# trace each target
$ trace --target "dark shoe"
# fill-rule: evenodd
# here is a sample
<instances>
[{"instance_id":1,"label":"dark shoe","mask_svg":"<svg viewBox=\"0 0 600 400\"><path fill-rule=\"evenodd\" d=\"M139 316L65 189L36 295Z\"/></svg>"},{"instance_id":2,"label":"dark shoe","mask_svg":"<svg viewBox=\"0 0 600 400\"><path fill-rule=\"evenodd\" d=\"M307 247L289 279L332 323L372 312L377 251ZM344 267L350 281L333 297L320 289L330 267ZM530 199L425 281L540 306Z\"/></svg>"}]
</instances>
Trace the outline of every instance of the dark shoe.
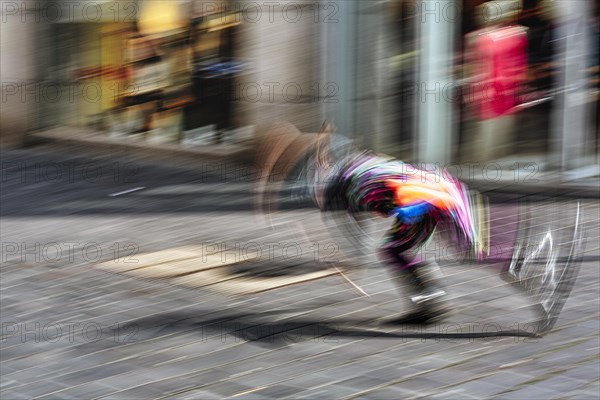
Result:
<instances>
[{"instance_id":1,"label":"dark shoe","mask_svg":"<svg viewBox=\"0 0 600 400\"><path fill-rule=\"evenodd\" d=\"M392 271L393 277L403 289L411 292L410 299L413 306L413 310L407 314L390 322L397 324L428 324L436 322L442 319L451 310L447 303L447 296L442 284L443 276L439 267L434 262L421 262L409 268L396 269Z\"/></svg>"},{"instance_id":2,"label":"dark shoe","mask_svg":"<svg viewBox=\"0 0 600 400\"><path fill-rule=\"evenodd\" d=\"M414 305L415 303L415 310L408 313L389 322L393 324L430 324L438 322L444 319L451 310L451 308L446 299L446 294L443 290L438 289L429 293L423 293L410 297Z\"/></svg>"}]
</instances>

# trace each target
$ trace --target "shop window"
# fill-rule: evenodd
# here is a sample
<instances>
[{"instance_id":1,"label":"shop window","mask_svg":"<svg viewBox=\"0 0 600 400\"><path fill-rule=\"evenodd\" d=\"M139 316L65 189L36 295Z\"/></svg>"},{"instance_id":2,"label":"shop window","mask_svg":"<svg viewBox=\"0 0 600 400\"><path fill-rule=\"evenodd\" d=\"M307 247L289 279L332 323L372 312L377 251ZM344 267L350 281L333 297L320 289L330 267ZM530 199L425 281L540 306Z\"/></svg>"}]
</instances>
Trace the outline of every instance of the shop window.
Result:
<instances>
[{"instance_id":1,"label":"shop window","mask_svg":"<svg viewBox=\"0 0 600 400\"><path fill-rule=\"evenodd\" d=\"M184 124L185 128L189 135L187 141L191 143L195 141L205 140L208 134L208 143L218 143L222 142L224 132L234 128L232 102L236 76L242 66L235 58L235 40L237 27L241 23L242 17L239 13L222 10L208 15L203 15L194 19L192 31L193 67L193 83L192 92L195 102L187 108ZM204 138L195 137L196 132Z\"/></svg>"}]
</instances>

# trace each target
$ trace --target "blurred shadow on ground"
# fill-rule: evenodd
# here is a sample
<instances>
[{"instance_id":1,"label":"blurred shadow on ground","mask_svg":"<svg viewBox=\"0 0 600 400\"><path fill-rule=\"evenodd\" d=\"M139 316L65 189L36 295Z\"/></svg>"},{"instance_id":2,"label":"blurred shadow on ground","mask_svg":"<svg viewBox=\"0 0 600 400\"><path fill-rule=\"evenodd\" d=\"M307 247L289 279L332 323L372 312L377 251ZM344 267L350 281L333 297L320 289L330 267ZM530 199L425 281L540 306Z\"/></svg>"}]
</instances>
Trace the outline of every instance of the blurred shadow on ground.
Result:
<instances>
[{"instance_id":1,"label":"blurred shadow on ground","mask_svg":"<svg viewBox=\"0 0 600 400\"><path fill-rule=\"evenodd\" d=\"M185 332L196 332L199 339L208 342L213 341L228 342L251 342L257 345L267 347L283 347L296 343L308 341L320 341L334 343L341 338L371 338L408 339L435 339L439 340L502 337L538 337L535 333L524 330L500 330L496 331L444 332L435 325L393 325L381 320L337 319L330 321L323 321L317 318L299 317L277 322L276 315L302 311L287 309L267 312L220 315L203 317L194 312L170 312L131 321L128 325L130 330L135 332L136 341L150 340L164 335Z\"/></svg>"}]
</instances>

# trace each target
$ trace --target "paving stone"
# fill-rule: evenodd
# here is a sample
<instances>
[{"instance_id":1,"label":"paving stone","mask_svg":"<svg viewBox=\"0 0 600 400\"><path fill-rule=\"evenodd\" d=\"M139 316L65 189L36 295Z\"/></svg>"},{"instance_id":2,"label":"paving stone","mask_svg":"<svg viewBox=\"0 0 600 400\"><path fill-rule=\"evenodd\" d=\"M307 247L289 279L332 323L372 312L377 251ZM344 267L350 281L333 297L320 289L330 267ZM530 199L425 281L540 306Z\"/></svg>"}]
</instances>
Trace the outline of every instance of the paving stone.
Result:
<instances>
[{"instance_id":1,"label":"paving stone","mask_svg":"<svg viewBox=\"0 0 600 400\"><path fill-rule=\"evenodd\" d=\"M222 397L231 397L237 395L241 393L246 393L251 390L256 389L256 387L245 385L241 385L233 382L229 382L218 383L207 387L203 390L209 391L218 395Z\"/></svg>"},{"instance_id":2,"label":"paving stone","mask_svg":"<svg viewBox=\"0 0 600 400\"><path fill-rule=\"evenodd\" d=\"M480 398L485 397L490 397L502 391L503 387L493 384L487 383L481 379L477 379L451 387L452 391L461 391L471 396L475 396Z\"/></svg>"},{"instance_id":3,"label":"paving stone","mask_svg":"<svg viewBox=\"0 0 600 400\"><path fill-rule=\"evenodd\" d=\"M477 399L482 398L477 396L472 396L467 393L462 389L452 389L452 388L441 393L435 394L428 394L425 396L419 396L415 398L447 399L450 398L461 399Z\"/></svg>"},{"instance_id":4,"label":"paving stone","mask_svg":"<svg viewBox=\"0 0 600 400\"><path fill-rule=\"evenodd\" d=\"M351 378L364 375L366 371L359 363L355 364L342 365L327 369L321 372L330 377L333 381L337 381L346 380L349 378Z\"/></svg>"},{"instance_id":5,"label":"paving stone","mask_svg":"<svg viewBox=\"0 0 600 400\"><path fill-rule=\"evenodd\" d=\"M350 379L339 382L339 384L349 387L354 388L361 390L367 390L378 387L384 385L390 381L384 380L386 379L375 378L367 376L357 376Z\"/></svg>"},{"instance_id":6,"label":"paving stone","mask_svg":"<svg viewBox=\"0 0 600 400\"><path fill-rule=\"evenodd\" d=\"M96 382L84 384L77 386L72 386L67 389L54 394L50 394L46 396L41 396L40 399L54 399L58 398L65 399L89 399L108 395L117 391L116 388Z\"/></svg>"},{"instance_id":7,"label":"paving stone","mask_svg":"<svg viewBox=\"0 0 600 400\"><path fill-rule=\"evenodd\" d=\"M405 378L409 369L413 373L414 369L407 367L400 367L391 365L386 367L380 368L376 370L372 370L366 371L365 376L373 377L377 379L380 379L388 381L396 381Z\"/></svg>"},{"instance_id":8,"label":"paving stone","mask_svg":"<svg viewBox=\"0 0 600 400\"><path fill-rule=\"evenodd\" d=\"M579 380L588 380L595 376L600 376L600 365L598 365L597 360L592 360L586 365L570 366L567 371L562 372L561 376L568 378Z\"/></svg>"},{"instance_id":9,"label":"paving stone","mask_svg":"<svg viewBox=\"0 0 600 400\"><path fill-rule=\"evenodd\" d=\"M328 375L324 373L318 373L320 372L312 373L306 372L305 374L297 376L284 382L288 386L293 386L299 388L303 390L307 390L315 386L325 385L332 382L333 379Z\"/></svg>"},{"instance_id":10,"label":"paving stone","mask_svg":"<svg viewBox=\"0 0 600 400\"><path fill-rule=\"evenodd\" d=\"M259 390L252 393L258 396L261 396L269 398L280 399L286 397L293 397L298 394L302 391L302 389L284 384L276 384Z\"/></svg>"},{"instance_id":11,"label":"paving stone","mask_svg":"<svg viewBox=\"0 0 600 400\"><path fill-rule=\"evenodd\" d=\"M166 394L160 390L156 389L150 384L142 386L133 388L126 390L113 393L105 397L107 399L146 399L162 397Z\"/></svg>"},{"instance_id":12,"label":"paving stone","mask_svg":"<svg viewBox=\"0 0 600 400\"><path fill-rule=\"evenodd\" d=\"M223 396L217 394L209 391L203 390L191 390L176 395L176 398L181 399L191 400L200 399L214 400L218 400L223 398Z\"/></svg>"},{"instance_id":13,"label":"paving stone","mask_svg":"<svg viewBox=\"0 0 600 400\"><path fill-rule=\"evenodd\" d=\"M178 393L184 393L190 390L199 388L201 386L205 386L200 382L195 381L194 377L180 377L176 378L172 378L166 379L160 381L154 382L151 385L153 389L159 391L164 396L168 395L172 395Z\"/></svg>"},{"instance_id":14,"label":"paving stone","mask_svg":"<svg viewBox=\"0 0 600 400\"><path fill-rule=\"evenodd\" d=\"M404 389L394 386L390 386L378 390L370 391L365 394L357 398L362 399L373 399L390 400L405 399L417 396L420 392Z\"/></svg>"},{"instance_id":15,"label":"paving stone","mask_svg":"<svg viewBox=\"0 0 600 400\"><path fill-rule=\"evenodd\" d=\"M20 393L17 392L17 393L10 391L12 392L6 392L2 395L3 399L6 395L6 398L18 400L25 399L30 399L32 398L28 395Z\"/></svg>"},{"instance_id":16,"label":"paving stone","mask_svg":"<svg viewBox=\"0 0 600 400\"><path fill-rule=\"evenodd\" d=\"M346 387L341 385L334 384L330 385L304 391L298 394L294 394L291 398L306 399L324 399L329 398L333 392L338 398L343 398L349 396L354 395L358 392L355 389Z\"/></svg>"},{"instance_id":17,"label":"paving stone","mask_svg":"<svg viewBox=\"0 0 600 400\"><path fill-rule=\"evenodd\" d=\"M541 387L546 390L550 390L556 392L556 393L567 392L585 387L589 382L573 379L561 376L554 376L543 380L540 383Z\"/></svg>"},{"instance_id":18,"label":"paving stone","mask_svg":"<svg viewBox=\"0 0 600 400\"><path fill-rule=\"evenodd\" d=\"M229 379L231 381L243 385L258 387L269 386L273 385L278 384L283 380L280 376L274 374L266 371L258 371L253 373L245 375L239 376L234 376Z\"/></svg>"},{"instance_id":19,"label":"paving stone","mask_svg":"<svg viewBox=\"0 0 600 400\"><path fill-rule=\"evenodd\" d=\"M507 393L503 393L497 394L498 397L503 399L512 400L534 398L554 398L560 396L561 392L558 392L551 390L546 389L542 387L530 387L522 388L516 391L511 391Z\"/></svg>"},{"instance_id":20,"label":"paving stone","mask_svg":"<svg viewBox=\"0 0 600 400\"><path fill-rule=\"evenodd\" d=\"M73 340L35 342L31 334L23 341L19 334L1 339L1 398L30 398L45 390L61 390L46 398L147 397L170 395L176 398L221 398L242 393L239 398L341 398L362 393L359 398L478 398L497 395L501 398L555 398L562 392L575 398L597 398L598 386L589 383L598 379L598 293L600 273L596 262L584 262L574 289L554 330L542 338L450 338L442 336L474 325L497 324L502 328L521 327L533 317L530 300L523 292L504 284L497 276L497 265L460 265L443 267L456 310L444 323L421 329L414 327L375 327L373 320L390 318L407 310L403 288L397 289L390 281L387 269L371 258L372 265L356 280L372 297L360 299L338 276L244 297L229 296L200 289L189 289L153 281L129 278L95 269L79 255L77 260L54 266L41 263L3 265L1 273L3 335L7 323L41 324L67 321L100 324L103 335L100 341L88 340L78 331ZM67 188L35 186L14 187L9 191L23 196L23 204L11 203L8 210L3 198L2 242L31 243L69 242L96 243L107 251L101 262L110 261L113 243L136 242L141 253L159 252L210 241L239 242L275 240L281 242L300 241L293 227L299 220L315 238L324 228L318 212L311 210L291 210L277 217L280 225L267 236L260 236L270 230L255 219L246 196L225 194L221 185L204 186L182 182L180 172L166 172L157 165L144 170L145 187L166 191L163 197L139 193L106 202L107 194L118 191L110 181L100 186L75 184ZM112 326L127 322L139 327L130 343L116 336ZM223 208L237 205L235 209L220 209L211 204L210 189L220 193ZM177 197L179 204L174 207L170 189L183 193L193 185L194 195ZM596 201L585 204L593 211L600 210ZM597 226L597 217L587 214L585 218ZM77 215L65 214L65 204ZM400 380L405 381L374 390L370 390ZM592 242L600 232L594 227ZM378 329L389 336L372 333Z\"/></svg>"},{"instance_id":21,"label":"paving stone","mask_svg":"<svg viewBox=\"0 0 600 400\"><path fill-rule=\"evenodd\" d=\"M426 392L430 392L440 384L436 382L421 376L416 376L418 377L413 377L394 384L394 387L399 389L417 392L421 393Z\"/></svg>"},{"instance_id":22,"label":"paving stone","mask_svg":"<svg viewBox=\"0 0 600 400\"><path fill-rule=\"evenodd\" d=\"M600 386L599 388L597 384L596 386L591 388L579 389L568 393L567 395L569 398L580 399L594 399L598 398L598 394L600 391Z\"/></svg>"},{"instance_id":23,"label":"paving stone","mask_svg":"<svg viewBox=\"0 0 600 400\"><path fill-rule=\"evenodd\" d=\"M485 376L477 379L479 381L499 386L503 388L513 388L521 384L526 382L533 381L532 377L528 375L523 375L515 373L508 371L499 371L489 375Z\"/></svg>"},{"instance_id":24,"label":"paving stone","mask_svg":"<svg viewBox=\"0 0 600 400\"><path fill-rule=\"evenodd\" d=\"M131 366L127 365L111 364L113 365L98 366L98 367L65 374L60 376L60 381L72 385L90 382L114 376L131 371Z\"/></svg>"},{"instance_id":25,"label":"paving stone","mask_svg":"<svg viewBox=\"0 0 600 400\"><path fill-rule=\"evenodd\" d=\"M12 390L16 392L25 394L31 398L42 396L49 393L56 392L69 387L67 384L59 383L54 381L46 380L42 380L34 383L22 386L12 388Z\"/></svg>"}]
</instances>

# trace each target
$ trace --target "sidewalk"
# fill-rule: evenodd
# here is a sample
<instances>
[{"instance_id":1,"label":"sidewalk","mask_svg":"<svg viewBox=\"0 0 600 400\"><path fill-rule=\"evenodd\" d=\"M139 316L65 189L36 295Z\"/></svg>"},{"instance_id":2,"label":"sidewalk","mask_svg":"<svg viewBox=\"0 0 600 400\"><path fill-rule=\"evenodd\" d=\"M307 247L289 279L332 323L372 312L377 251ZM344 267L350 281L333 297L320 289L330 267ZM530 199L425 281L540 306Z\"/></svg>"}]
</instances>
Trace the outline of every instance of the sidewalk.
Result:
<instances>
[{"instance_id":1,"label":"sidewalk","mask_svg":"<svg viewBox=\"0 0 600 400\"><path fill-rule=\"evenodd\" d=\"M501 280L494 265L444 264L445 282L455 310L446 320L431 326L398 326L384 323L407 311L407 305L384 266L368 255L370 262L363 272L349 275L371 297L362 297L337 274L310 280L317 261L344 254L344 238L325 228L317 209L287 210L272 217L271 223L255 213L250 198L239 193L251 184L241 182L233 189L218 178L185 169L168 169L157 163L141 169L133 181L114 178L112 167L118 159L105 156L92 159L72 154L39 154L31 150L2 153L6 168L0 193L3 218L0 232L3 246L1 279L0 398L58 398L305 399L325 398L358 399L441 398L598 398L598 308L598 201L585 202L584 222L589 224L587 255L574 288L554 329L542 338L536 337L530 298ZM250 257L260 250L264 263L236 267L208 263L193 254L194 264L181 252L191 249L214 250L214 244L226 245L227 257ZM294 267L301 266L301 275L250 277L247 272L268 272L281 257ZM50 182L44 174L62 166L69 174ZM542 216L574 202L569 199L558 199L558 203L541 210ZM106 173L92 180L83 174L91 164ZM201 269L220 281L204 282L201 270L192 282L189 272ZM449 250L437 246L429 253L443 261ZM275 291L262 291L267 280L280 286ZM169 262L168 271L156 261ZM143 185L144 190L125 191Z\"/></svg>"},{"instance_id":2,"label":"sidewalk","mask_svg":"<svg viewBox=\"0 0 600 400\"><path fill-rule=\"evenodd\" d=\"M148 141L144 141L139 138L112 138L105 133L101 133L66 127L34 132L28 136L31 145L44 145L53 147L59 150L67 149L74 152L80 152L86 154L99 154L122 155L138 160L158 161L173 164L183 165L185 164L192 165L209 161L213 162L226 161L235 161L243 164L252 162L252 144L226 144L199 146L186 146L176 143L155 143Z\"/></svg>"},{"instance_id":3,"label":"sidewalk","mask_svg":"<svg viewBox=\"0 0 600 400\"><path fill-rule=\"evenodd\" d=\"M447 284L456 311L445 322L427 327L387 325L381 322L406 312L406 303L402 300L384 268L374 265L354 279L371 297L359 297L338 275L248 296L224 296L202 288L184 287L143 277L128 277L94 268L94 264L77 258L74 262L33 263L6 266L3 273L2 398L174 398L307 399L324 398L357 399L446 398L597 398L598 316L597 294L598 270L595 263L587 263L555 329L542 339L528 336L536 331L527 297L503 283L489 268L469 265L446 267ZM225 240L226 235L237 234L232 221L253 221L250 212L245 217L211 214L120 219L60 218L43 222L45 230L39 230L40 218L8 220L6 228L13 243L56 242L57 231L67 241L68 230L81 231L92 225L125 227L118 233L139 244L141 260L146 250L153 252L159 246L157 237L193 236L197 226L202 226L202 240ZM115 232L107 229L92 237L105 251L114 245ZM277 232L280 248L298 241L292 229ZM253 242L266 246L273 239L254 236ZM307 220L307 215L295 212L288 221ZM521 335L501 334L505 331L519 331Z\"/></svg>"},{"instance_id":4,"label":"sidewalk","mask_svg":"<svg viewBox=\"0 0 600 400\"><path fill-rule=\"evenodd\" d=\"M118 138L110 138L105 135L71 128L61 128L37 132L30 135L31 144L44 144L48 147L60 150L68 150L76 154L81 153L103 154L123 156L141 161L160 162L170 165L193 168L211 163L220 163L224 166L235 167L254 168L256 164L254 149L257 143L208 145L204 146L186 146L174 143L159 143L143 142L138 139ZM540 155L529 157L519 156L501 160L494 160L487 163L450 164L449 171L471 186L483 192L530 195L557 196L572 198L588 198L595 199L600 197L600 166L596 165L570 172L544 171L544 159Z\"/></svg>"},{"instance_id":5,"label":"sidewalk","mask_svg":"<svg viewBox=\"0 0 600 400\"><path fill-rule=\"evenodd\" d=\"M544 155L533 155L531 156L513 156L504 159L494 160L484 164L467 165L462 179L476 188L484 192L489 191L498 193L531 195L558 196L572 198L598 198L600 194L600 166L594 165L576 170L562 172L545 169L546 162Z\"/></svg>"}]
</instances>

